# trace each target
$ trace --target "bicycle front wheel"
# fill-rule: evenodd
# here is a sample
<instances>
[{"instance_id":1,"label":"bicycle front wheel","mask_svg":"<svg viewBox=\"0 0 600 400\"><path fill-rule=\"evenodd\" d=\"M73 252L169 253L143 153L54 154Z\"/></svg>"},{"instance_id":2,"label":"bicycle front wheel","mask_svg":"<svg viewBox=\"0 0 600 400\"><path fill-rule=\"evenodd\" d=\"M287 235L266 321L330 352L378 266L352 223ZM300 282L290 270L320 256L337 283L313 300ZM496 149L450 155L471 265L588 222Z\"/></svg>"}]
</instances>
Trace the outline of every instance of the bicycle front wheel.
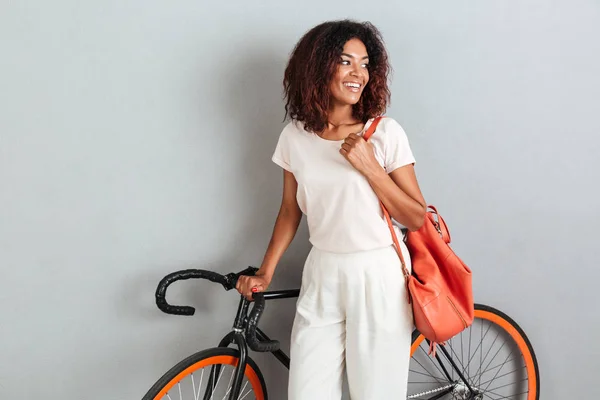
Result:
<instances>
[{"instance_id":1,"label":"bicycle front wheel","mask_svg":"<svg viewBox=\"0 0 600 400\"><path fill-rule=\"evenodd\" d=\"M225 347L218 347L199 352L183 360L162 376L145 395L142 400L190 400L229 399L233 384L235 368L239 361L239 350ZM245 370L240 392L237 398L239 400L267 400L267 392L264 379L257 365L251 358L247 356L247 364Z\"/></svg>"},{"instance_id":2,"label":"bicycle front wheel","mask_svg":"<svg viewBox=\"0 0 600 400\"><path fill-rule=\"evenodd\" d=\"M530 342L524 332L515 321L501 311L488 306L475 304L475 318L472 325L448 341L445 346L438 346L435 357L428 355L429 343L418 331L414 331L411 352L408 393L408 399L433 400L482 400L486 399L539 400L540 383L538 366L535 354Z\"/></svg>"}]
</instances>

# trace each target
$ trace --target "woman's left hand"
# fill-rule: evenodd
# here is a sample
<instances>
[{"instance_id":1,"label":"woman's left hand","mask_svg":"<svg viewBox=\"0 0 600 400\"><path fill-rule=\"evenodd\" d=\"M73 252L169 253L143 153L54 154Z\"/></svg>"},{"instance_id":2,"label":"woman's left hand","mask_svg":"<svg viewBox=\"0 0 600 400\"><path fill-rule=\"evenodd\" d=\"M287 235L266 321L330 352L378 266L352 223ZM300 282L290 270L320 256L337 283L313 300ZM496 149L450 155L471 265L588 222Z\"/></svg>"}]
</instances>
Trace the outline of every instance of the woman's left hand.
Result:
<instances>
[{"instance_id":1,"label":"woman's left hand","mask_svg":"<svg viewBox=\"0 0 600 400\"><path fill-rule=\"evenodd\" d=\"M352 133L345 140L340 149L340 153L349 161L352 166L362 174L366 176L383 171L383 169L375 157L373 145L364 140L362 137Z\"/></svg>"}]
</instances>

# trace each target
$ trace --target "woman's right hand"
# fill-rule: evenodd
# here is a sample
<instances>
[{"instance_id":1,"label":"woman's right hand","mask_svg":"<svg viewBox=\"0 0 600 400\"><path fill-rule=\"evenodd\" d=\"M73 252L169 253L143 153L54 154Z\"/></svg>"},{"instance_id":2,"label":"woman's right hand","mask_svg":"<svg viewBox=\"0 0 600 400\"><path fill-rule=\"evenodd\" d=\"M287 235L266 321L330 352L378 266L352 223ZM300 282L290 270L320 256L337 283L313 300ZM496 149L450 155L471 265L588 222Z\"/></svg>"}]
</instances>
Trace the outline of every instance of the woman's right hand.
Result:
<instances>
[{"instance_id":1,"label":"woman's right hand","mask_svg":"<svg viewBox=\"0 0 600 400\"><path fill-rule=\"evenodd\" d=\"M254 276L240 276L237 281L236 288L240 294L244 296L247 299L251 301L253 293L265 291L268 287L271 281L271 277L267 275L259 269Z\"/></svg>"}]
</instances>

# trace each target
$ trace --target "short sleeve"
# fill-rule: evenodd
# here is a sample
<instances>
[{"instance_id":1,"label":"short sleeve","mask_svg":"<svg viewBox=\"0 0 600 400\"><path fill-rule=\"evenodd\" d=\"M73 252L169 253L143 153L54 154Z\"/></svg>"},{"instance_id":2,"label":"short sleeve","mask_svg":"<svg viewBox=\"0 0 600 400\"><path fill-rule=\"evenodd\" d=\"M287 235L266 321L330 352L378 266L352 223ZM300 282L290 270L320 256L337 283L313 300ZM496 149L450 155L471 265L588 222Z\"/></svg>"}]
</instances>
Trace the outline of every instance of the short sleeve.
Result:
<instances>
[{"instance_id":1,"label":"short sleeve","mask_svg":"<svg viewBox=\"0 0 600 400\"><path fill-rule=\"evenodd\" d=\"M384 155L385 159L384 168L388 174L397 169L404 166L415 163L415 159L411 149L407 135L401 125L395 120L391 118L385 118L382 122L384 125L385 131L383 136L384 146Z\"/></svg>"},{"instance_id":2,"label":"short sleeve","mask_svg":"<svg viewBox=\"0 0 600 400\"><path fill-rule=\"evenodd\" d=\"M290 156L290 143L289 136L290 132L289 125L284 128L279 137L274 153L272 157L272 161L287 171L291 171Z\"/></svg>"}]
</instances>

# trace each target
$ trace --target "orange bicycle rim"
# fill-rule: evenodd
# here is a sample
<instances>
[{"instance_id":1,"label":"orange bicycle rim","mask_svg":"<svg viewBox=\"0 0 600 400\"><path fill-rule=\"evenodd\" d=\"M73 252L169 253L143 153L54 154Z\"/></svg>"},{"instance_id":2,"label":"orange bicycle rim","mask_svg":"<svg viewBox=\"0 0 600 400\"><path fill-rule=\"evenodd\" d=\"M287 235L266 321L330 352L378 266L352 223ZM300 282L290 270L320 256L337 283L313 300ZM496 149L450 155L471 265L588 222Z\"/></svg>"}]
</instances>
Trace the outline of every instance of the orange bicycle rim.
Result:
<instances>
[{"instance_id":1,"label":"orange bicycle rim","mask_svg":"<svg viewBox=\"0 0 600 400\"><path fill-rule=\"evenodd\" d=\"M185 377L200 369L213 365L229 365L234 367L238 365L239 358L232 356L212 356L198 361L181 372L170 381L163 388L153 400L161 400L171 389L175 385ZM247 363L244 374L248 379L256 396L256 400L264 400L264 395L261 383L255 371Z\"/></svg>"}]
</instances>

